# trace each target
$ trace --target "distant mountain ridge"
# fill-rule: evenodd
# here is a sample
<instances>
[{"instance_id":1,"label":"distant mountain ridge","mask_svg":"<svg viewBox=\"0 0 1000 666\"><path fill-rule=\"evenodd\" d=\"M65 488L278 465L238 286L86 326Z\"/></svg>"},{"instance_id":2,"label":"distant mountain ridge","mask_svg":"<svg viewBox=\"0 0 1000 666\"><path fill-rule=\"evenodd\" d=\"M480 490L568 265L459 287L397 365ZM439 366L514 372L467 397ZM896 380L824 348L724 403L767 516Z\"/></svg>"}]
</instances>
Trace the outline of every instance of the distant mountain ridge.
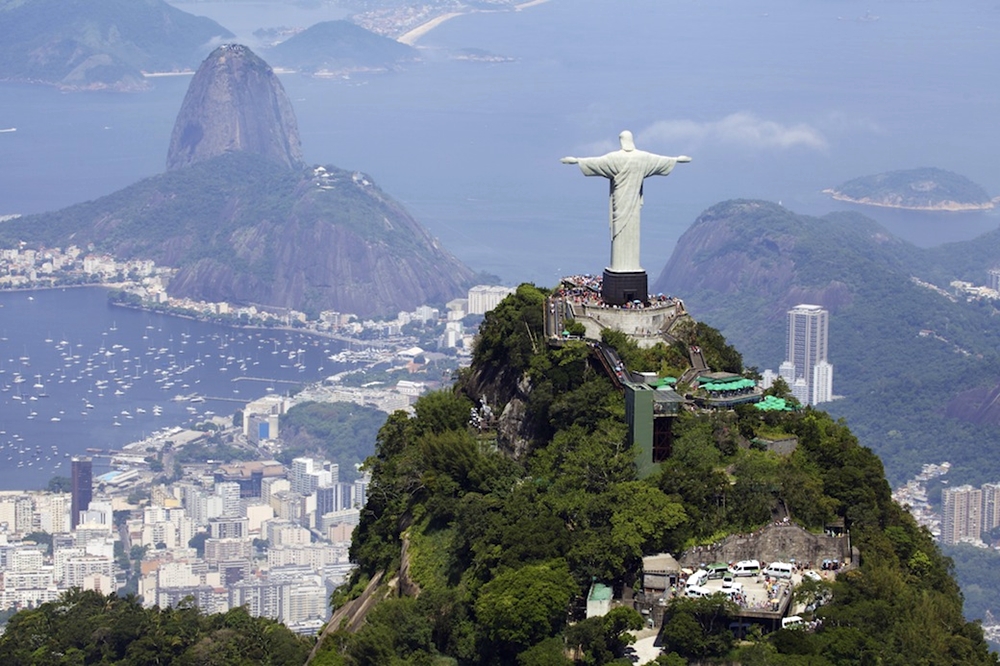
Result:
<instances>
[{"instance_id":1,"label":"distant mountain ridge","mask_svg":"<svg viewBox=\"0 0 1000 666\"><path fill-rule=\"evenodd\" d=\"M27 0L0 4L0 79L53 84L66 89L99 89L136 90L148 87L142 71L176 71L194 68L204 56L213 40L231 38L233 34L211 19L190 15L160 0Z\"/></svg>"},{"instance_id":2,"label":"distant mountain ridge","mask_svg":"<svg viewBox=\"0 0 1000 666\"><path fill-rule=\"evenodd\" d=\"M311 73L383 69L390 69L404 62L416 59L416 50L395 40L373 33L348 21L340 20L318 23L280 43L266 50L267 57L274 65Z\"/></svg>"},{"instance_id":3,"label":"distant mountain ridge","mask_svg":"<svg viewBox=\"0 0 1000 666\"><path fill-rule=\"evenodd\" d=\"M263 156L242 152L234 152L144 180L108 196L51 213L20 218L0 225L0 243L9 244L22 239L50 246L89 245L123 259L144 258L179 269L168 288L172 295L197 299L295 308L313 313L329 309L365 316L393 314L426 303L441 303L461 295L471 284L474 273L441 247L406 211L363 174L345 171L332 166L286 168Z\"/></svg>"}]
</instances>

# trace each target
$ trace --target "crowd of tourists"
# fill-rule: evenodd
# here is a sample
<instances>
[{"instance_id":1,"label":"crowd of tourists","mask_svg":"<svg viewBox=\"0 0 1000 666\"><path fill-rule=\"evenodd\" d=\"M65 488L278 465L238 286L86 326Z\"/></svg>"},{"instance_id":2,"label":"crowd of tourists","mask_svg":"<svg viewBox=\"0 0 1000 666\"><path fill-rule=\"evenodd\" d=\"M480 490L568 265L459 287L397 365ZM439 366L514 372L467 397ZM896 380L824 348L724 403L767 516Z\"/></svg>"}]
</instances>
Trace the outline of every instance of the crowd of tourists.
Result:
<instances>
[{"instance_id":1,"label":"crowd of tourists","mask_svg":"<svg viewBox=\"0 0 1000 666\"><path fill-rule=\"evenodd\" d=\"M639 309L677 306L683 311L683 303L680 299L667 295L662 294L650 295L646 303L638 300L622 305L612 305L606 304L602 296L603 276L597 275L584 274L565 277L553 295L558 298L562 298L577 304L595 307L607 307L615 309Z\"/></svg>"}]
</instances>

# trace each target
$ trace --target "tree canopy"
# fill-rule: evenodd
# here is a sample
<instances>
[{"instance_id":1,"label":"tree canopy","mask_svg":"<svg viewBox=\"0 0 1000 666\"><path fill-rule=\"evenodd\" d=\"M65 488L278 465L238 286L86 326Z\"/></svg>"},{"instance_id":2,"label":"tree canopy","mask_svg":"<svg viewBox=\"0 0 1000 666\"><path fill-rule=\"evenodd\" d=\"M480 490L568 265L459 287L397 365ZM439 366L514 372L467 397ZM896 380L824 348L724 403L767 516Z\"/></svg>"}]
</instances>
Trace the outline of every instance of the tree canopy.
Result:
<instances>
[{"instance_id":1,"label":"tree canopy","mask_svg":"<svg viewBox=\"0 0 1000 666\"><path fill-rule=\"evenodd\" d=\"M206 615L193 606L184 604L175 608L143 608L135 596L104 595L91 591L70 590L56 601L42 604L38 608L19 612L10 621L0 639L0 663L32 665L73 664L172 665L207 664L298 666L304 663L311 646L311 640L297 636L281 624L268 619L251 617L245 608L239 607L222 614Z\"/></svg>"},{"instance_id":2,"label":"tree canopy","mask_svg":"<svg viewBox=\"0 0 1000 666\"><path fill-rule=\"evenodd\" d=\"M673 426L673 453L654 475L640 479L624 421L624 400L592 358L585 341L547 345L540 328L544 291L524 284L484 319L472 365L452 389L422 397L413 416L395 412L380 430L374 455L364 463L372 478L368 501L350 551L359 568L349 588L356 593L379 572L398 576L418 597L383 600L356 634L335 630L320 647L320 664L430 663L491 664L604 664L621 657L637 624L633 610L620 607L603 618L582 618L583 597L595 580L611 586L618 594L638 584L643 556L708 543L728 533L757 530L779 510L807 529L821 530L832 520L843 520L862 554L861 565L832 584L829 601L818 611L823 629L804 638L781 631L738 646L729 627L733 609L722 599L691 600L669 606L662 637L668 647L660 663L685 663L689 658L789 664L885 663L993 663L978 625L965 622L948 560L942 557L929 534L892 501L880 459L858 443L846 426L811 408L790 412L683 410ZM688 345L699 344L710 367L744 373L740 356L714 328L692 326L687 339L651 350L634 350L623 336L607 335L631 370L683 365ZM469 428L469 409L485 396L494 412L523 414L517 428L527 441L525 449L509 450L501 446L502 417L495 428ZM798 439L797 449L787 457L759 448L753 441L776 433ZM392 631L405 626L405 637Z\"/></svg>"}]
</instances>

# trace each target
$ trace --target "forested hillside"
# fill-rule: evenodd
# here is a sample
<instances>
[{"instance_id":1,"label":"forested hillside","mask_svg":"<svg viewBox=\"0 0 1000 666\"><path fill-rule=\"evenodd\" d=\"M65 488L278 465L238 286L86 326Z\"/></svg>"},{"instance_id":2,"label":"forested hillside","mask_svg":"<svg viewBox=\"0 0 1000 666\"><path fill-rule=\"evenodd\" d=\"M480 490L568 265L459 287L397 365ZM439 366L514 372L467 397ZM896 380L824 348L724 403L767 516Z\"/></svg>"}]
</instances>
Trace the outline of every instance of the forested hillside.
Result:
<instances>
[{"instance_id":1,"label":"forested hillside","mask_svg":"<svg viewBox=\"0 0 1000 666\"><path fill-rule=\"evenodd\" d=\"M373 453L373 445L378 431L386 419L385 413L374 408L348 403L305 402L296 405L290 409L281 421L283 447L279 459L287 465L297 456L314 455L339 462L340 481L353 481L357 477L356 466Z\"/></svg>"},{"instance_id":2,"label":"forested hillside","mask_svg":"<svg viewBox=\"0 0 1000 666\"><path fill-rule=\"evenodd\" d=\"M637 584L642 555L711 543L727 533L748 531L768 523L780 505L804 528L820 531L832 519L843 519L861 553L861 565L829 585L829 602L816 611L823 624L816 633L782 630L738 645L727 627L732 608L720 600L678 603L667 610L662 665L710 659L779 664L994 664L978 625L965 622L949 563L907 513L891 501L880 460L844 426L820 411L762 412L748 406L732 412L685 411L678 419L672 456L652 477L637 479L634 450L626 443L623 399L592 363L586 341L548 347L541 331L544 291L524 284L484 320L472 365L453 389L425 396L417 403L415 417L394 413L380 432L375 456L366 463L373 476L368 503L351 550L359 566L351 585L333 597L341 607L373 581L369 599L382 598L355 633L348 630L352 620L328 628L316 664L604 664L619 658L643 619L625 606L602 618L582 619L581 597L594 579L611 585L618 593ZM677 364L690 344L702 346L706 357L729 363L740 358L713 329L700 325L675 346L640 351L622 337L608 336L631 370L657 370ZM785 458L750 445L754 435L796 435L798 450ZM469 413L485 397L493 415L482 428L469 429Z\"/></svg>"},{"instance_id":3,"label":"forested hillside","mask_svg":"<svg viewBox=\"0 0 1000 666\"><path fill-rule=\"evenodd\" d=\"M261 155L235 151L143 180L108 196L49 213L14 219L0 227L0 245L10 247L24 241L36 247L93 246L122 260L150 259L160 265L179 269L168 285L171 296L293 308L316 314L326 308L366 316L391 313L429 303L442 303L460 294L472 284L473 272L447 252L404 208L363 175L331 166L286 168Z\"/></svg>"},{"instance_id":4,"label":"forested hillside","mask_svg":"<svg viewBox=\"0 0 1000 666\"><path fill-rule=\"evenodd\" d=\"M71 664L119 664L123 666L222 664L234 666L299 666L305 662L312 640L295 635L283 625L272 620L251 617L245 608L236 608L224 614L206 615L190 604L168 609L145 609L134 596L122 597L78 590L65 593L58 601L45 603L34 609L21 611L11 619L0 639L0 663L12 666Z\"/></svg>"},{"instance_id":5,"label":"forested hillside","mask_svg":"<svg viewBox=\"0 0 1000 666\"><path fill-rule=\"evenodd\" d=\"M196 67L207 52L211 41L233 37L231 33L214 21L182 11L161 0L32 0L24 2L0 2L0 79L57 85L65 89L102 89L135 90L149 87L142 72L190 70Z\"/></svg>"},{"instance_id":6,"label":"forested hillside","mask_svg":"<svg viewBox=\"0 0 1000 666\"><path fill-rule=\"evenodd\" d=\"M695 317L720 329L743 353L751 366L775 369L784 358L786 310L800 303L816 303L830 310L829 357L834 367L834 393L845 398L823 406L849 423L854 433L883 459L893 484L914 476L925 462L951 461L953 482L978 484L1000 480L1000 461L992 452L995 427L949 416L977 409L962 393L977 388L988 392L1000 379L1000 329L995 324L996 309L989 302L967 303L913 281L913 277L945 287L957 276L951 271L961 250L957 243L949 252L922 250L893 236L873 221L857 214L839 213L819 218L796 214L772 202L739 200L720 203L705 211L682 237L654 289L683 296L686 306ZM971 241L961 245L987 266L988 244ZM984 267L977 278L983 284L987 277Z\"/></svg>"}]
</instances>

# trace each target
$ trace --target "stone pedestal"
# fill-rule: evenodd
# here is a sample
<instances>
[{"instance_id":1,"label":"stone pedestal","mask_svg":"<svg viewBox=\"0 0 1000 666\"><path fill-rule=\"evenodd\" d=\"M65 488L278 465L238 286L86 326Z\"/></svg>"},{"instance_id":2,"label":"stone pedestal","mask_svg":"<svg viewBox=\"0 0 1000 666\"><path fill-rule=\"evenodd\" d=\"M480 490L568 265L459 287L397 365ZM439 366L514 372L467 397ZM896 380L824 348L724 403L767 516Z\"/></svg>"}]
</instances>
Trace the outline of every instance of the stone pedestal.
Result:
<instances>
[{"instance_id":1,"label":"stone pedestal","mask_svg":"<svg viewBox=\"0 0 1000 666\"><path fill-rule=\"evenodd\" d=\"M646 271L630 272L617 272L605 269L603 276L602 298L607 305L622 305L635 301L639 301L644 304L648 302L648 277Z\"/></svg>"}]
</instances>

